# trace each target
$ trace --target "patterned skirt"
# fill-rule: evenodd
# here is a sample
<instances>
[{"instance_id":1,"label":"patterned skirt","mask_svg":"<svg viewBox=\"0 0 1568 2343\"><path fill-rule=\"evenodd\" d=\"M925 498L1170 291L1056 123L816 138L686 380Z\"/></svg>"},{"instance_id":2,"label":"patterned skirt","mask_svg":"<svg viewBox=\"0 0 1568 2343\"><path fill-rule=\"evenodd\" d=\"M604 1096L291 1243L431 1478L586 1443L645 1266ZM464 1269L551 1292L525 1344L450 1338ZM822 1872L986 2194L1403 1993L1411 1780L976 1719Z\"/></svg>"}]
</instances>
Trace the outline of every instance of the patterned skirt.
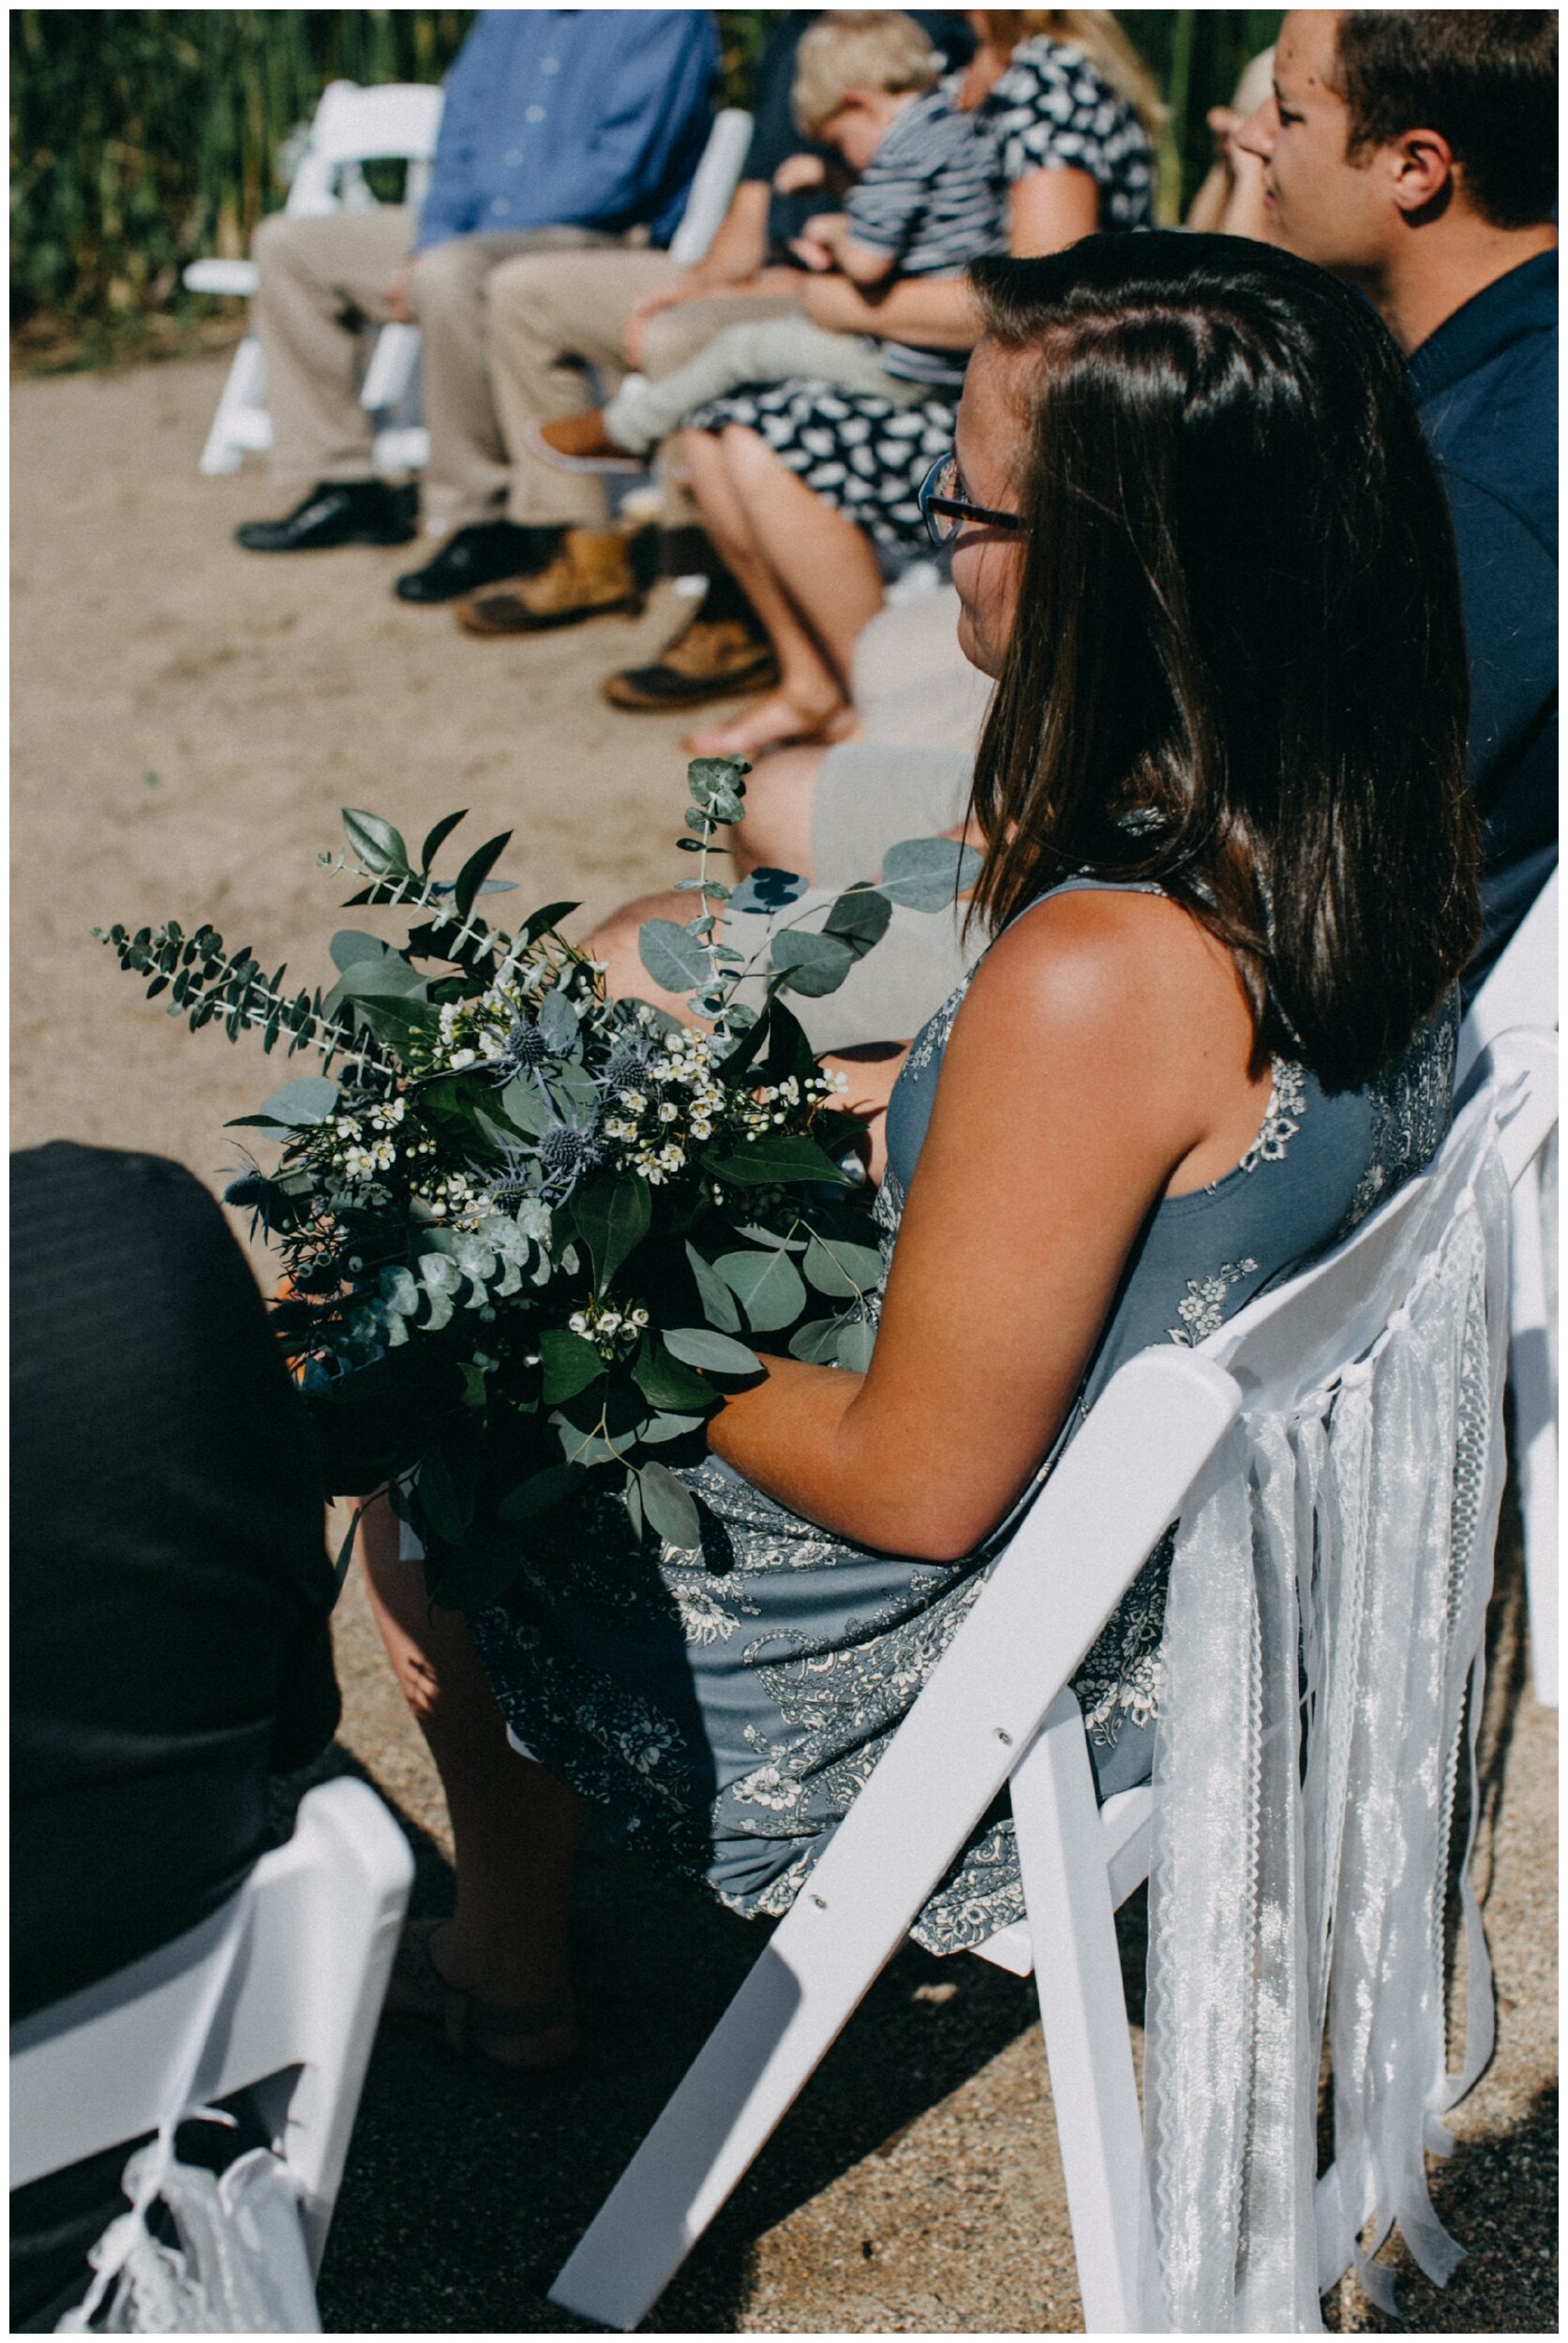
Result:
<instances>
[{"instance_id":1,"label":"patterned skirt","mask_svg":"<svg viewBox=\"0 0 1568 2343\"><path fill-rule=\"evenodd\" d=\"M884 552L905 554L927 544L927 531L915 499L933 463L952 447L958 390L906 404L812 381L794 381L735 394L695 410L688 426L714 433L732 424L754 430L781 461L845 518L867 532Z\"/></svg>"},{"instance_id":2,"label":"patterned skirt","mask_svg":"<svg viewBox=\"0 0 1568 2343\"><path fill-rule=\"evenodd\" d=\"M704 1551L694 1556L635 1533L619 1495L591 1495L548 1544L542 1539L507 1597L470 1615L472 1634L510 1729L533 1756L597 1809L612 1838L709 1888L744 1916L784 1913L981 1590L992 1562L980 1555L951 1565L899 1559L838 1539L776 1504L715 1459L679 1474L706 1506ZM1167 1555L1157 1554L1077 1680L1101 1793L1146 1779L1152 1755L1155 1675ZM1005 1799L982 1823L921 1914L913 1933L933 1953L967 1950L1023 1914L1013 1828Z\"/></svg>"}]
</instances>

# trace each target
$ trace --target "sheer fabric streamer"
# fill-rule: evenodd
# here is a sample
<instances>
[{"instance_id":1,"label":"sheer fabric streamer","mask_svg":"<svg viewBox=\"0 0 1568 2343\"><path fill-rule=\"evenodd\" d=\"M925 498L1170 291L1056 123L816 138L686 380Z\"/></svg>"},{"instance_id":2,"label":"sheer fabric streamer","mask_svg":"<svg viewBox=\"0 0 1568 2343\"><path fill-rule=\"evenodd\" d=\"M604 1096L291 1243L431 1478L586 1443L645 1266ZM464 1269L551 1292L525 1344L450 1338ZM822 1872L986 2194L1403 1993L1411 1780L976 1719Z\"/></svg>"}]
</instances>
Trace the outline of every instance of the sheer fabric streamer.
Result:
<instances>
[{"instance_id":1,"label":"sheer fabric streamer","mask_svg":"<svg viewBox=\"0 0 1568 2343\"><path fill-rule=\"evenodd\" d=\"M1405 1306L1366 1357L1286 1414L1244 1413L1194 1494L1176 1541L1166 1627L1167 1707L1156 1761L1144 2082L1153 2225L1142 2252L1145 2324L1184 2333L1322 2332L1319 2295L1353 2263L1371 2300L1392 2311L1392 2279L1372 2259L1396 2222L1418 2267L1441 2284L1462 2256L1431 2208L1423 2156L1452 2147L1441 2119L1481 2074L1492 2049L1491 1973L1465 1845L1460 1889L1467 1998L1461 2070L1445 2072L1444 1911L1458 1765L1469 1765L1471 1839L1486 1600L1503 1470L1501 1410L1507 1345L1507 1181L1491 1143L1492 1113L1477 1102L1457 1199L1435 1245L1431 1213L1414 1213L1404 1239L1416 1273ZM1315 2182L1319 2081L1325 2039L1333 2064L1335 2163Z\"/></svg>"}]
</instances>

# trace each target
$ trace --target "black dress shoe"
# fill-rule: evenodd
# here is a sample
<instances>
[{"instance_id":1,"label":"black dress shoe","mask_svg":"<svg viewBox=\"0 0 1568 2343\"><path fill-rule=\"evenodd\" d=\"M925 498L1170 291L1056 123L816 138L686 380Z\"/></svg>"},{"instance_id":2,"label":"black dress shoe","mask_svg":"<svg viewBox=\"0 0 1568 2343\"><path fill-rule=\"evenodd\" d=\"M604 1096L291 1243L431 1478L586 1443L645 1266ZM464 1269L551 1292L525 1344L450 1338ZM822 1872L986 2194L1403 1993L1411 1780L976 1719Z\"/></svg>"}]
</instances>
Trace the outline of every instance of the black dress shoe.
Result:
<instances>
[{"instance_id":1,"label":"black dress shoe","mask_svg":"<svg viewBox=\"0 0 1568 2343\"><path fill-rule=\"evenodd\" d=\"M497 581L532 575L544 570L559 551L566 534L566 526L526 526L497 519L460 527L426 566L398 577L393 589L399 598L417 604L438 604L455 600Z\"/></svg>"},{"instance_id":2,"label":"black dress shoe","mask_svg":"<svg viewBox=\"0 0 1568 2343\"><path fill-rule=\"evenodd\" d=\"M277 520L245 523L235 532L236 540L244 548L262 552L294 552L349 545L396 545L408 543L417 534L417 492L376 481L318 484L292 512Z\"/></svg>"}]
</instances>

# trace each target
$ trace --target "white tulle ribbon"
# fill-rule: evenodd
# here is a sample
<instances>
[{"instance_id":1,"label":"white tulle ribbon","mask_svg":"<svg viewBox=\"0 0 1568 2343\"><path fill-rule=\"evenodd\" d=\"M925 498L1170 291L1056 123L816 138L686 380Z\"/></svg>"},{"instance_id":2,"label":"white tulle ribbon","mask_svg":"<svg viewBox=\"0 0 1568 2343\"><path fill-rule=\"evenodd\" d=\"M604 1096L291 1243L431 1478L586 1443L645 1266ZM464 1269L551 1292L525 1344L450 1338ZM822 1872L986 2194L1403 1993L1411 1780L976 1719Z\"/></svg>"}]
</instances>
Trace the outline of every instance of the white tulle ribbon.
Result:
<instances>
[{"instance_id":1,"label":"white tulle ribbon","mask_svg":"<svg viewBox=\"0 0 1568 2343\"><path fill-rule=\"evenodd\" d=\"M1153 2234L1144 2268L1146 2322L1180 2332L1322 2332L1320 2291L1353 2263L1374 2301L1392 2306L1390 2280L1371 2260L1396 2223L1419 2267L1441 2283L1461 2256L1431 2208L1424 2156L1447 2148L1441 2119L1475 2080L1491 2051L1491 1996L1485 1937L1467 1871L1461 1888L1467 1976L1466 2050L1457 2074L1446 2074L1443 1929L1457 1766L1469 1762L1471 1836L1484 1627L1502 1466L1497 1439L1507 1327L1504 1251L1484 1234L1506 1226L1507 1184L1481 1131L1469 1181L1436 1246L1428 1222L1413 1215L1409 1299L1367 1358L1286 1414L1245 1413L1187 1506L1175 1547L1165 1634L1166 1695L1157 1758L1144 2086ZM1319 2086L1325 2037L1334 2069L1335 2166L1316 2181Z\"/></svg>"}]
</instances>

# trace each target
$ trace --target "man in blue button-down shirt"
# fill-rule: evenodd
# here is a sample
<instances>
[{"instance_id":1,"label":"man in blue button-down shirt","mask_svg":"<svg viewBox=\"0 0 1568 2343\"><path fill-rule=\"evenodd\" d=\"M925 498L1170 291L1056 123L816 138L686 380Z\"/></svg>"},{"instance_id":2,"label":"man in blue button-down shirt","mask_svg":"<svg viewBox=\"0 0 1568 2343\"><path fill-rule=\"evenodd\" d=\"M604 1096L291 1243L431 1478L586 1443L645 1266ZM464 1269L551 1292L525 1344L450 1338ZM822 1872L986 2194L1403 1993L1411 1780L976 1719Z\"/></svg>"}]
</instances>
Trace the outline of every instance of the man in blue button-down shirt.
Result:
<instances>
[{"instance_id":1,"label":"man in blue button-down shirt","mask_svg":"<svg viewBox=\"0 0 1568 2343\"><path fill-rule=\"evenodd\" d=\"M358 401L356 328L362 320L415 319L424 330L424 392L432 449L426 482L428 518L456 531L430 564L397 582L405 600L443 601L526 566L530 533L500 517L508 486L507 462L490 395L485 335L485 281L498 263L530 250L614 245L637 227L663 244L678 225L709 126L719 42L708 10L570 10L516 8L482 11L448 78L440 140L427 195L417 216L400 205L306 218L279 214L264 222L254 246L261 277L254 316L265 354L275 474L311 489L285 519L243 527L238 541L253 551L290 551L347 543L400 544L414 534L405 498L373 478L368 418Z\"/></svg>"}]
</instances>

